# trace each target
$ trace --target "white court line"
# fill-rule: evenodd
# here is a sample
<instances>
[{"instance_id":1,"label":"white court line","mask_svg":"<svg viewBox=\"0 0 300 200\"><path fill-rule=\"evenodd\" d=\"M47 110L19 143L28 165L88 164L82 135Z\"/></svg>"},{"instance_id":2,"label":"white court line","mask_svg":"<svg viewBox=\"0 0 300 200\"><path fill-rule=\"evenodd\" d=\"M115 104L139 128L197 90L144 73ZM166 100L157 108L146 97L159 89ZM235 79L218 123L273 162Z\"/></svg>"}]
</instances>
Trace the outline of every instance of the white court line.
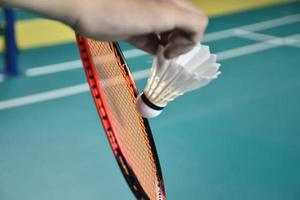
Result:
<instances>
[{"instance_id":1,"label":"white court line","mask_svg":"<svg viewBox=\"0 0 300 200\"><path fill-rule=\"evenodd\" d=\"M10 108L28 105L36 103L65 97L89 91L87 84L85 83L73 86L58 89L40 93L11 99L3 101L0 101L0 110L8 109ZM264 42L262 43L255 44L224 51L217 54L218 60L224 60L244 55L261 51L267 49L273 48L281 45L278 45ZM143 70L132 73L133 76L136 81L147 77L149 73L150 69Z\"/></svg>"},{"instance_id":2,"label":"white court line","mask_svg":"<svg viewBox=\"0 0 300 200\"><path fill-rule=\"evenodd\" d=\"M300 47L300 46L298 46L299 42L298 40L294 39L294 37L298 37L300 34L296 34L291 36L279 38L280 37L268 37L268 35L264 35L260 37L260 35L257 35L253 36L253 40L256 37L257 41L261 41L261 43L251 44L253 45L248 45L228 50L218 53L217 52L217 57L218 61L224 60L240 56L258 52L261 51L277 47L285 45Z\"/></svg>"},{"instance_id":3,"label":"white court line","mask_svg":"<svg viewBox=\"0 0 300 200\"><path fill-rule=\"evenodd\" d=\"M300 14L295 14L297 15L292 15L284 17L273 19L261 22L251 24L233 28L215 32L206 34L202 42L207 42L214 41L227 38L234 36L233 34L235 29L241 29L249 31L259 31L284 25L292 24L293 23L300 22Z\"/></svg>"},{"instance_id":4,"label":"white court line","mask_svg":"<svg viewBox=\"0 0 300 200\"><path fill-rule=\"evenodd\" d=\"M239 37L253 40L263 42L271 43L281 45L291 46L295 47L299 47L300 40L297 39L298 34L286 37L278 37L265 34L257 33L252 32L240 29L236 29L235 31L234 29L234 34Z\"/></svg>"},{"instance_id":5,"label":"white court line","mask_svg":"<svg viewBox=\"0 0 300 200\"><path fill-rule=\"evenodd\" d=\"M37 67L32 68L25 70L25 76L30 77L37 76L54 73L70 70L75 69L82 68L82 64L81 60L73 60L75 61L70 61L61 63L48 65ZM143 51L136 49L131 49L133 50L128 50L123 52L124 56L128 59L145 55L147 55L147 53Z\"/></svg>"},{"instance_id":6,"label":"white court line","mask_svg":"<svg viewBox=\"0 0 300 200\"><path fill-rule=\"evenodd\" d=\"M132 73L132 75L135 81L136 80L140 80L147 77L149 74L151 69L149 68L144 70L143 70Z\"/></svg>"},{"instance_id":7,"label":"white court line","mask_svg":"<svg viewBox=\"0 0 300 200\"><path fill-rule=\"evenodd\" d=\"M131 49L133 50L122 51L122 54L123 52L125 58L128 59L141 56L148 55L148 53L144 51L137 49Z\"/></svg>"},{"instance_id":8,"label":"white court line","mask_svg":"<svg viewBox=\"0 0 300 200\"><path fill-rule=\"evenodd\" d=\"M58 89L40 93L11 99L3 101L0 101L0 110L21 106L32 104L36 103L65 97L89 91L87 83L77 85ZM282 44L271 43L272 40L267 40L267 42L258 43L224 51L217 54L219 60L224 60L244 55L261 51L279 46ZM267 21L267 23L265 22L244 26L242 28L247 30L251 29L260 30L264 29L264 27L272 27L279 26L283 24L288 24L287 20L291 20L290 22L300 21L300 13L299 15L295 15ZM135 80L139 80L147 77L150 69L140 71L132 73ZM125 57L130 58L142 55L146 55L146 53L136 49L125 52ZM237 29L230 29L230 34L224 38L233 36L233 31ZM281 38L284 39L294 37L298 38L300 36L297 35L285 38ZM214 34L215 39L219 39ZM272 24L271 21L276 21ZM217 32L218 35L221 32ZM75 60L70 62L76 62Z\"/></svg>"},{"instance_id":9,"label":"white court line","mask_svg":"<svg viewBox=\"0 0 300 200\"><path fill-rule=\"evenodd\" d=\"M291 37L300 41L300 34L298 34L291 36Z\"/></svg>"},{"instance_id":10,"label":"white court line","mask_svg":"<svg viewBox=\"0 0 300 200\"><path fill-rule=\"evenodd\" d=\"M246 55L273 48L280 46L281 45L264 42L260 43L245 46L232 49L217 53L217 57L218 61L220 61L232 58L237 57L244 55Z\"/></svg>"},{"instance_id":11,"label":"white court line","mask_svg":"<svg viewBox=\"0 0 300 200\"><path fill-rule=\"evenodd\" d=\"M254 40L259 41L265 41L269 40L278 39L279 37L274 36L265 34L257 33L241 29L235 29L233 32L234 35L240 37Z\"/></svg>"},{"instance_id":12,"label":"white court line","mask_svg":"<svg viewBox=\"0 0 300 200\"><path fill-rule=\"evenodd\" d=\"M298 34L296 34L288 37L287 40L288 38L287 43L289 42L293 42L293 40L296 40L298 42L293 43L292 46L299 47L300 49L300 33Z\"/></svg>"},{"instance_id":13,"label":"white court line","mask_svg":"<svg viewBox=\"0 0 300 200\"><path fill-rule=\"evenodd\" d=\"M85 83L84 84L80 84L69 87L62 88L45 92L35 94L16 98L8 100L2 101L0 103L0 110L21 106L32 104L45 101L56 99L73 95L89 91L88 85L89 84Z\"/></svg>"},{"instance_id":14,"label":"white court line","mask_svg":"<svg viewBox=\"0 0 300 200\"><path fill-rule=\"evenodd\" d=\"M42 75L65 71L68 70L80 68L82 67L82 63L81 60L76 60L72 61L55 64L47 65L39 67L36 67L25 70L25 76L29 77Z\"/></svg>"},{"instance_id":15,"label":"white court line","mask_svg":"<svg viewBox=\"0 0 300 200\"><path fill-rule=\"evenodd\" d=\"M8 109L10 108L28 105L40 102L57 99L74 95L90 91L87 83L82 83L84 84L80 84L68 87L52 90L45 92L15 98L3 101L0 101L0 110ZM146 78L148 76L150 69L147 69L132 73L132 75L136 81L142 79Z\"/></svg>"},{"instance_id":16,"label":"white court line","mask_svg":"<svg viewBox=\"0 0 300 200\"><path fill-rule=\"evenodd\" d=\"M295 14L297 15L292 15L261 22L255 23L248 25L233 28L221 31L206 34L202 42L206 42L227 38L234 36L239 36L238 32L242 29L245 31L255 31L262 30L279 26L294 23L300 21L300 14ZM42 75L60 72L75 69L82 68L81 60L75 60L73 61L65 62L56 64L37 67L32 68L25 70L25 76L29 77ZM143 51L137 49L128 50L123 52L124 56L128 59L140 56L147 55L147 53Z\"/></svg>"},{"instance_id":17,"label":"white court line","mask_svg":"<svg viewBox=\"0 0 300 200\"><path fill-rule=\"evenodd\" d=\"M47 65L40 67L36 67L29 69L25 71L25 75L29 77L34 76L59 72L73 69L82 68L82 64L81 60L76 60L72 61L55 64ZM284 41L284 38L277 37L248 31L240 29L234 29L233 32L234 35L237 36L244 38L253 39L257 41L262 41L271 40L276 42L281 40L283 45L285 42L290 45L293 45L293 43L299 42L296 37L299 35L288 37L292 40L290 42ZM125 57L128 59L145 55L147 55L147 53L143 51L136 49L131 49L133 50L128 50L123 52ZM297 44L293 46L300 47ZM0 81L2 80L0 75ZM277 40L274 39L279 39Z\"/></svg>"},{"instance_id":18,"label":"white court line","mask_svg":"<svg viewBox=\"0 0 300 200\"><path fill-rule=\"evenodd\" d=\"M0 74L0 82L4 81L5 77L3 74Z\"/></svg>"}]
</instances>

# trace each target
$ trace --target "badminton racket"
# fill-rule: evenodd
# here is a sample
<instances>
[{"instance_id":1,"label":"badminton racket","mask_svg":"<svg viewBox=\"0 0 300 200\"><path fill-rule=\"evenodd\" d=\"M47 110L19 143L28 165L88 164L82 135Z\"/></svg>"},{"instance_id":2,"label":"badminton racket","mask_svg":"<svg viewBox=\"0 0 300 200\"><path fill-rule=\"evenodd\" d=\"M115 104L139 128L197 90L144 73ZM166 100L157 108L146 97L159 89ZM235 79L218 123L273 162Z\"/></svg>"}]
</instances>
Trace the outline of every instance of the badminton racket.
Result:
<instances>
[{"instance_id":1,"label":"badminton racket","mask_svg":"<svg viewBox=\"0 0 300 200\"><path fill-rule=\"evenodd\" d=\"M125 59L117 43L115 42L98 41L84 37L84 36L77 34L76 37L82 62L93 99L105 132L116 160L131 190L137 199L146 200L166 200L163 180L157 153L150 127L148 121L144 118L142 118L136 109L136 99L138 92Z\"/></svg>"}]
</instances>

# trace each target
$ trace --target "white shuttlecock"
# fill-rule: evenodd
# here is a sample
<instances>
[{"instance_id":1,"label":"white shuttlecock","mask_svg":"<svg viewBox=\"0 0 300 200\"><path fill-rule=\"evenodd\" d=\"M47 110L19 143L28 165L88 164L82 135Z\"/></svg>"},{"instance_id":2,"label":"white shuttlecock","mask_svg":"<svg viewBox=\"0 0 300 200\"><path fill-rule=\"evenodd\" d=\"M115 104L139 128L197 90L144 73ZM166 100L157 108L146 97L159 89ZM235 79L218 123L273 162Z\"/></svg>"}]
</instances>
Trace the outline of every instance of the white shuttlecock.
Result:
<instances>
[{"instance_id":1,"label":"white shuttlecock","mask_svg":"<svg viewBox=\"0 0 300 200\"><path fill-rule=\"evenodd\" d=\"M161 45L153 61L152 67L146 86L142 93L140 93L137 99L137 108L142 117L149 118L155 117L160 114L162 110L167 104L169 102L173 100L178 96L190 91L203 87L213 80L217 78L220 73L219 68L220 64L216 63L216 55L210 53L208 46L201 45L199 44L189 52L174 59L166 59L163 55L163 48Z\"/></svg>"}]
</instances>

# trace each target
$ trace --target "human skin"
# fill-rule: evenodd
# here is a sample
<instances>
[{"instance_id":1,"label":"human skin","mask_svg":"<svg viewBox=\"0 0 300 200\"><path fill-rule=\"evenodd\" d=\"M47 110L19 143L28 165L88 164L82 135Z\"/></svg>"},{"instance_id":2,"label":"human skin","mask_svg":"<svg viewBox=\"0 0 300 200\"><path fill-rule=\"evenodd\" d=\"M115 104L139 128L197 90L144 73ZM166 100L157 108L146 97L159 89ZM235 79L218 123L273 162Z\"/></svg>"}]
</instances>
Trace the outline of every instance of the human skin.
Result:
<instances>
[{"instance_id":1,"label":"human skin","mask_svg":"<svg viewBox=\"0 0 300 200\"><path fill-rule=\"evenodd\" d=\"M201 11L185 0L0 0L0 6L22 9L38 13L50 18L58 20L72 27L76 32L95 39L115 41L118 40L125 40L137 47L150 53L155 54L159 44L163 44L165 47L164 55L168 58L172 58L188 51L201 40L208 22L207 18Z\"/></svg>"}]
</instances>

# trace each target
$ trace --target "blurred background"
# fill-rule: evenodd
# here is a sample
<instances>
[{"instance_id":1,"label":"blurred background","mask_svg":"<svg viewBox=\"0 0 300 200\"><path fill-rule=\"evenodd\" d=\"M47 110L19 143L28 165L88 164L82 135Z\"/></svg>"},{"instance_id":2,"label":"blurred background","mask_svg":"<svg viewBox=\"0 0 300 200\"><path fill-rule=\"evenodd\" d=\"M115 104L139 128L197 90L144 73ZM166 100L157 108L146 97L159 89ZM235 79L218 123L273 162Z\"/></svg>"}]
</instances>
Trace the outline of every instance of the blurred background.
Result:
<instances>
[{"instance_id":1,"label":"blurred background","mask_svg":"<svg viewBox=\"0 0 300 200\"><path fill-rule=\"evenodd\" d=\"M244 1L240 0L208 1L196 0L192 1L209 15L211 20L202 43L209 45L212 52L216 53L221 64L222 75L218 80L203 89L187 94L171 103L157 119L150 120L163 172L168 199L177 200L182 199L235 200L246 199L300 200L300 53L300 2L288 0L260 0ZM22 10L2 10L0 16L1 27L0 46L0 200L29 200L134 199L115 161L101 126L88 89L76 45L73 31L62 24ZM151 66L151 56L121 41L120 45L130 66L139 89L144 87L147 76L139 76L140 73Z\"/></svg>"}]
</instances>

